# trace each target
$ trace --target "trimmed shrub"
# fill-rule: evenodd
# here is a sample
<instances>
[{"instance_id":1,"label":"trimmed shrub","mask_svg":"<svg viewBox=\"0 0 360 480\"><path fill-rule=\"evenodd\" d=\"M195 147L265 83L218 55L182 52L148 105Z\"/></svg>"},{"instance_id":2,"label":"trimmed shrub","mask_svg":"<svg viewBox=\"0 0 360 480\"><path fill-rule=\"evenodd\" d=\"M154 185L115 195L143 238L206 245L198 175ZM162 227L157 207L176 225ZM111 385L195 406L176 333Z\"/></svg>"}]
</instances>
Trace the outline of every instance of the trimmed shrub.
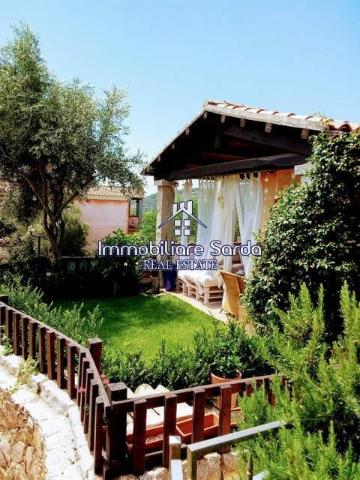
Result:
<instances>
[{"instance_id":1,"label":"trimmed shrub","mask_svg":"<svg viewBox=\"0 0 360 480\"><path fill-rule=\"evenodd\" d=\"M274 319L274 306L284 309L289 306L288 299L289 292L296 294L303 282L307 284L314 300L320 285L324 285L326 318L326 330L330 339L335 337L342 329L338 300L341 287L346 280L353 290L357 291L360 279L360 231L359 227L360 215L360 170L359 166L360 150L360 134L342 134L335 136L323 132L317 136L313 142L313 150L310 159L312 166L309 176L310 182L304 185L293 186L283 192L271 212L266 228L259 240L262 248L262 256L256 259L253 274L248 280L244 300L251 316L260 324L266 325L270 318Z\"/></svg>"},{"instance_id":2,"label":"trimmed shrub","mask_svg":"<svg viewBox=\"0 0 360 480\"><path fill-rule=\"evenodd\" d=\"M172 390L210 383L210 372L234 378L240 369L244 377L259 375L270 373L272 369L262 356L263 340L256 335L250 337L241 325L234 322L224 325L219 322L215 322L212 331L203 329L196 333L187 348L181 345L168 346L164 340L152 359L146 364L142 361L141 352L124 354L114 347L109 345L105 345L104 370L111 381L122 381L135 388L142 383L147 383L155 388L160 384Z\"/></svg>"},{"instance_id":3,"label":"trimmed shrub","mask_svg":"<svg viewBox=\"0 0 360 480\"><path fill-rule=\"evenodd\" d=\"M83 311L82 306L75 306L71 309L55 308L43 301L43 295L41 291L26 284L23 284L19 276L11 276L0 284L0 292L9 296L9 304L33 317L58 330L80 343L86 346L89 338L99 337L103 320L98 306L92 311Z\"/></svg>"}]
</instances>

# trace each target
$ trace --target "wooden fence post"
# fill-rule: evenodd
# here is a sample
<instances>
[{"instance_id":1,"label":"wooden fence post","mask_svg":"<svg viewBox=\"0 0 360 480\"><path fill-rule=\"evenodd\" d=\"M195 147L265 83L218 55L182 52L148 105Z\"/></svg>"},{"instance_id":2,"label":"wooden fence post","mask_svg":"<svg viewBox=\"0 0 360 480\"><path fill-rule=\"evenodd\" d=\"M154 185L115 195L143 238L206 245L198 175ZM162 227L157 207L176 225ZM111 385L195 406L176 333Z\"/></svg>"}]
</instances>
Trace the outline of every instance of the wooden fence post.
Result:
<instances>
[{"instance_id":1,"label":"wooden fence post","mask_svg":"<svg viewBox=\"0 0 360 480\"><path fill-rule=\"evenodd\" d=\"M13 352L16 356L21 354L20 335L20 314L18 313L12 312L13 326L12 324L13 332Z\"/></svg>"},{"instance_id":2,"label":"wooden fence post","mask_svg":"<svg viewBox=\"0 0 360 480\"><path fill-rule=\"evenodd\" d=\"M68 394L71 399L76 399L75 377L75 357L77 350L77 349L76 345L73 345L69 343L67 345L67 390Z\"/></svg>"},{"instance_id":3,"label":"wooden fence post","mask_svg":"<svg viewBox=\"0 0 360 480\"><path fill-rule=\"evenodd\" d=\"M205 403L205 390L201 389L195 389L193 396L193 415L192 420L193 422L192 443L195 443L203 440L204 432L204 425Z\"/></svg>"},{"instance_id":4,"label":"wooden fence post","mask_svg":"<svg viewBox=\"0 0 360 480\"><path fill-rule=\"evenodd\" d=\"M85 393L85 406L84 427L84 432L86 436L88 433L89 424L90 402L91 382L94 376L93 369L89 368L86 373Z\"/></svg>"},{"instance_id":5,"label":"wooden fence post","mask_svg":"<svg viewBox=\"0 0 360 480\"><path fill-rule=\"evenodd\" d=\"M110 463L115 461L119 462L124 459L126 452L126 424L127 426L126 418L127 414L118 407L112 407L109 412L109 416L107 422L107 427L106 446L107 458ZM106 387L107 392L110 402L125 400L127 399L127 386L122 382L108 384Z\"/></svg>"},{"instance_id":6,"label":"wooden fence post","mask_svg":"<svg viewBox=\"0 0 360 480\"><path fill-rule=\"evenodd\" d=\"M101 365L102 351L102 344L103 344L102 340L98 339L89 339L88 344L88 348L91 355L97 368L99 373L103 372L102 371Z\"/></svg>"},{"instance_id":7,"label":"wooden fence post","mask_svg":"<svg viewBox=\"0 0 360 480\"><path fill-rule=\"evenodd\" d=\"M46 332L47 330L45 326L39 326L38 331L38 338L39 360L39 368L41 373L45 374L47 371L46 347Z\"/></svg>"},{"instance_id":8,"label":"wooden fence post","mask_svg":"<svg viewBox=\"0 0 360 480\"><path fill-rule=\"evenodd\" d=\"M93 379L91 380L90 391L89 414L88 438L88 440L90 451L93 451L94 447L95 427L96 405L96 399L99 394L99 389L98 385L97 380Z\"/></svg>"},{"instance_id":9,"label":"wooden fence post","mask_svg":"<svg viewBox=\"0 0 360 480\"><path fill-rule=\"evenodd\" d=\"M171 459L169 441L169 437L176 434L176 426L177 404L177 395L172 393L166 395L165 399L164 416L164 421L163 444L163 467L168 468L170 464L170 457Z\"/></svg>"},{"instance_id":10,"label":"wooden fence post","mask_svg":"<svg viewBox=\"0 0 360 480\"><path fill-rule=\"evenodd\" d=\"M64 363L65 361L65 350L66 344L65 339L61 337L57 337L56 340L57 362L57 384L60 389L66 388L65 387L65 377L64 373L65 367Z\"/></svg>"},{"instance_id":11,"label":"wooden fence post","mask_svg":"<svg viewBox=\"0 0 360 480\"><path fill-rule=\"evenodd\" d=\"M38 324L30 319L29 324L29 354L31 358L35 359L36 357L36 349L37 345L36 340L36 333L38 328Z\"/></svg>"},{"instance_id":12,"label":"wooden fence post","mask_svg":"<svg viewBox=\"0 0 360 480\"><path fill-rule=\"evenodd\" d=\"M219 428L218 432L219 436L224 435L230 433L231 425L231 405L232 389L230 385L220 385L220 393L219 416Z\"/></svg>"},{"instance_id":13,"label":"wooden fence post","mask_svg":"<svg viewBox=\"0 0 360 480\"><path fill-rule=\"evenodd\" d=\"M102 452L103 438L103 421L104 407L104 403L100 396L96 398L95 419L94 446L94 463L95 473L99 474L102 472L103 462Z\"/></svg>"},{"instance_id":14,"label":"wooden fence post","mask_svg":"<svg viewBox=\"0 0 360 480\"><path fill-rule=\"evenodd\" d=\"M27 359L28 355L28 332L29 318L25 316L21 315L22 339L22 355L25 360Z\"/></svg>"},{"instance_id":15,"label":"wooden fence post","mask_svg":"<svg viewBox=\"0 0 360 480\"><path fill-rule=\"evenodd\" d=\"M12 326L13 328L12 321L12 312L10 308L6 308L5 317L5 334L6 338L10 341L12 340Z\"/></svg>"},{"instance_id":16,"label":"wooden fence post","mask_svg":"<svg viewBox=\"0 0 360 480\"><path fill-rule=\"evenodd\" d=\"M145 399L134 400L134 412L133 435L133 442L131 459L132 465L133 475L140 475L144 473L145 467L145 452L146 430L147 402Z\"/></svg>"},{"instance_id":17,"label":"wooden fence post","mask_svg":"<svg viewBox=\"0 0 360 480\"><path fill-rule=\"evenodd\" d=\"M8 305L8 295L0 295L0 302L4 303L4 304Z\"/></svg>"},{"instance_id":18,"label":"wooden fence post","mask_svg":"<svg viewBox=\"0 0 360 480\"><path fill-rule=\"evenodd\" d=\"M55 332L51 331L47 330L49 331L46 331L46 354L47 360L46 358L47 368L47 375L51 380L55 380L56 378L55 354Z\"/></svg>"}]
</instances>

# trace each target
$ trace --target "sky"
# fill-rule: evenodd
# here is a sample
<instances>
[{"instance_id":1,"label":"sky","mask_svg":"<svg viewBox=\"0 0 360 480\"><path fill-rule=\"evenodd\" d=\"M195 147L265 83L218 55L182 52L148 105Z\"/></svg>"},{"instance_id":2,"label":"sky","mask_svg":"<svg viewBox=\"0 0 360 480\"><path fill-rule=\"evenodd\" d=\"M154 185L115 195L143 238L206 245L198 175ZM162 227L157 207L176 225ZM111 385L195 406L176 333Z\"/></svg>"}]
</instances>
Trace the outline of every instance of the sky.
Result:
<instances>
[{"instance_id":1,"label":"sky","mask_svg":"<svg viewBox=\"0 0 360 480\"><path fill-rule=\"evenodd\" d=\"M148 162L188 122L200 111L204 102L209 99L223 100L281 111L308 114L318 112L335 119L360 121L360 0L303 0L296 2L280 0L64 0L0 0L0 45L11 38L11 27L22 21L29 24L39 36L43 55L52 71L61 79L70 80L75 77L94 86L97 96L113 85L126 89L130 106L128 146L131 151L139 150L145 154ZM148 183L148 192L154 191L151 179Z\"/></svg>"}]
</instances>

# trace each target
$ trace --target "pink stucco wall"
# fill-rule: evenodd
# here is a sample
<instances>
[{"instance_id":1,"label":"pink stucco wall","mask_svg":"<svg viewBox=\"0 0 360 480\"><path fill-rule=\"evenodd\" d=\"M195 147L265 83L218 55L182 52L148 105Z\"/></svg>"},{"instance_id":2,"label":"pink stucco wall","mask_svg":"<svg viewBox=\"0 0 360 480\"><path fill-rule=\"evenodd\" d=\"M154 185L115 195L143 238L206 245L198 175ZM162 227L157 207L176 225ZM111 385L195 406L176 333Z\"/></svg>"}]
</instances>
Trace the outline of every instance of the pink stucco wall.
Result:
<instances>
[{"instance_id":1,"label":"pink stucco wall","mask_svg":"<svg viewBox=\"0 0 360 480\"><path fill-rule=\"evenodd\" d=\"M89 229L87 246L88 250L96 249L98 241L102 239L107 235L120 228L127 234L128 230L129 202L126 200L115 200L89 199L78 202L81 213L82 220L88 225Z\"/></svg>"}]
</instances>

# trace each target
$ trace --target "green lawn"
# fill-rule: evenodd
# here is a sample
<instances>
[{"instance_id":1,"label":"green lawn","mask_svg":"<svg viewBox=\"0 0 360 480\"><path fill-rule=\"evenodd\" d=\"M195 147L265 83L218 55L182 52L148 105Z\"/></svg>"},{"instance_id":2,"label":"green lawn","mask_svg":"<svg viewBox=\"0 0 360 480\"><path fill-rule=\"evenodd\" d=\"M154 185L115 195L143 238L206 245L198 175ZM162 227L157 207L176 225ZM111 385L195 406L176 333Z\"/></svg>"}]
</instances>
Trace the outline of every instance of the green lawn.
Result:
<instances>
[{"instance_id":1,"label":"green lawn","mask_svg":"<svg viewBox=\"0 0 360 480\"><path fill-rule=\"evenodd\" d=\"M168 344L180 343L187 345L191 339L194 332L202 327L212 327L213 320L210 316L196 309L184 302L170 295L165 294L157 296L151 296L140 295L132 297L118 298L104 298L85 300L83 302L63 301L56 303L67 308L75 303L84 303L84 309L92 309L98 304L104 319L102 330L102 338L120 349L132 352L142 350L145 359L149 359L157 349L162 339L166 339Z\"/></svg>"}]
</instances>

